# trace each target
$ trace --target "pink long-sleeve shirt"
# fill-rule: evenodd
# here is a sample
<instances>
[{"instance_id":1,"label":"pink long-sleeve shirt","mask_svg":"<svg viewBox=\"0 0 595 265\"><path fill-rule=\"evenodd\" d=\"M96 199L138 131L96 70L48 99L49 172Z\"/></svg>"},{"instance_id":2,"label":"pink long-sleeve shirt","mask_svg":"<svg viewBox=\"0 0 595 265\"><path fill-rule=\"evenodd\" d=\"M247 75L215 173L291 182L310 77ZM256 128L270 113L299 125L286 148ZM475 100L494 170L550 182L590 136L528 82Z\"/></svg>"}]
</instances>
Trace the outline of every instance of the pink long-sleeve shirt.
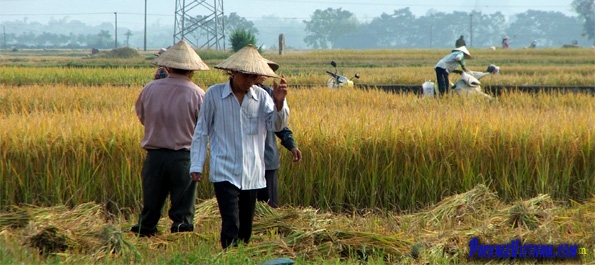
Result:
<instances>
[{"instance_id":1,"label":"pink long-sleeve shirt","mask_svg":"<svg viewBox=\"0 0 595 265\"><path fill-rule=\"evenodd\" d=\"M144 126L144 136L141 142L141 147L148 150L162 148L174 150L190 150L192 138L205 93L200 87L195 84L186 76L174 73L170 73L167 78L155 80L146 85L141 92L136 102L135 107L137 115L140 121Z\"/></svg>"}]
</instances>

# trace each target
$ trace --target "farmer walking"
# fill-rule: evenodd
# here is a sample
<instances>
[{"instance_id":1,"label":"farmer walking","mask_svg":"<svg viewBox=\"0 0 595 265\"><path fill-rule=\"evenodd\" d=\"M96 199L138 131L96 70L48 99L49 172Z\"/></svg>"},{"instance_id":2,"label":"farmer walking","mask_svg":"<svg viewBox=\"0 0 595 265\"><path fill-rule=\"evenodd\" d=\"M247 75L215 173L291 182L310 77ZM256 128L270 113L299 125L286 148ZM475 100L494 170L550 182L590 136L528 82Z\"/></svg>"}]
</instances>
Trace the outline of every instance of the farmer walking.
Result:
<instances>
[{"instance_id":1,"label":"farmer walking","mask_svg":"<svg viewBox=\"0 0 595 265\"><path fill-rule=\"evenodd\" d=\"M220 242L223 249L235 246L239 243L248 243L251 237L254 213L258 190L266 187L264 156L265 143L267 131L280 131L287 125L289 110L285 100L287 92L287 82L282 75L279 85L273 81L274 98L270 97L267 92L255 85L258 76L278 77L253 45L247 45L214 68L227 71L230 76L227 82L213 85L207 89L192 141L190 175L194 181L202 181L207 153L207 143L210 147L209 181L213 184L222 222Z\"/></svg>"}]
</instances>

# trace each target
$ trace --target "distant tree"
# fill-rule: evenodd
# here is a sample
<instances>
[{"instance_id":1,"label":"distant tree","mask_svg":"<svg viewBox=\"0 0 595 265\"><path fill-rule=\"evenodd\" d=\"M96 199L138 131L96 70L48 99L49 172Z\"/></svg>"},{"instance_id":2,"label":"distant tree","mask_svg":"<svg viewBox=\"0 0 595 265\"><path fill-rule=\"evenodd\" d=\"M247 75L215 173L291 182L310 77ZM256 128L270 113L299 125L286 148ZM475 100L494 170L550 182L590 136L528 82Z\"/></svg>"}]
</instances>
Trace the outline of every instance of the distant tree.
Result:
<instances>
[{"instance_id":1,"label":"distant tree","mask_svg":"<svg viewBox=\"0 0 595 265\"><path fill-rule=\"evenodd\" d=\"M359 23L354 14L348 11L345 11L340 8L336 9L329 8L323 11L316 10L309 21L303 20L306 26L305 30L307 34L304 40L306 44L316 49L320 48L325 49L330 47L332 49L339 38L351 32L356 31Z\"/></svg>"},{"instance_id":2,"label":"distant tree","mask_svg":"<svg viewBox=\"0 0 595 265\"><path fill-rule=\"evenodd\" d=\"M18 48L34 47L36 44L36 35L32 32L23 32L22 34L17 37L17 45L14 45Z\"/></svg>"},{"instance_id":3,"label":"distant tree","mask_svg":"<svg viewBox=\"0 0 595 265\"><path fill-rule=\"evenodd\" d=\"M565 43L569 43L576 36L580 36L580 23L576 17L569 17L558 11L547 11L529 10L523 13L517 14L516 19L510 25L507 31L507 35L511 38L511 47L518 48L526 47L534 40L539 40L537 45L552 46L560 46Z\"/></svg>"},{"instance_id":4,"label":"distant tree","mask_svg":"<svg viewBox=\"0 0 595 265\"><path fill-rule=\"evenodd\" d=\"M249 44L256 46L256 39L254 35L250 32L244 29L237 29L231 34L230 39L231 45L234 52L238 51L244 47Z\"/></svg>"},{"instance_id":5,"label":"distant tree","mask_svg":"<svg viewBox=\"0 0 595 265\"><path fill-rule=\"evenodd\" d=\"M88 38L87 43L90 47L101 48L108 48L113 47L113 41L109 31L103 30L101 30L99 34L93 35L89 35Z\"/></svg>"},{"instance_id":6,"label":"distant tree","mask_svg":"<svg viewBox=\"0 0 595 265\"><path fill-rule=\"evenodd\" d=\"M472 32L467 40L467 46L473 48L478 48L494 46L500 46L503 36L507 34L508 24L505 17L500 11L492 14L484 14L480 12L473 11L471 14Z\"/></svg>"},{"instance_id":7,"label":"distant tree","mask_svg":"<svg viewBox=\"0 0 595 265\"><path fill-rule=\"evenodd\" d=\"M239 29L241 29L254 35L258 34L258 30L254 27L254 23L252 21L248 21L246 18L238 16L237 13L233 12L226 16L225 19L225 28L226 32L232 33Z\"/></svg>"},{"instance_id":8,"label":"distant tree","mask_svg":"<svg viewBox=\"0 0 595 265\"><path fill-rule=\"evenodd\" d=\"M575 0L572 2L572 6L578 14L581 19L584 20L583 30L589 40L595 40L595 0Z\"/></svg>"},{"instance_id":9,"label":"distant tree","mask_svg":"<svg viewBox=\"0 0 595 265\"><path fill-rule=\"evenodd\" d=\"M383 13L379 17L372 20L369 26L369 38L377 48L392 48L409 46L412 42L409 38L413 33L415 20L415 16L411 12L408 7L398 10L394 10L392 14Z\"/></svg>"},{"instance_id":10,"label":"distant tree","mask_svg":"<svg viewBox=\"0 0 595 265\"><path fill-rule=\"evenodd\" d=\"M45 32L41 34L36 36L36 47L39 48L53 48L58 47L60 46L60 42L59 35L51 33Z\"/></svg>"}]
</instances>

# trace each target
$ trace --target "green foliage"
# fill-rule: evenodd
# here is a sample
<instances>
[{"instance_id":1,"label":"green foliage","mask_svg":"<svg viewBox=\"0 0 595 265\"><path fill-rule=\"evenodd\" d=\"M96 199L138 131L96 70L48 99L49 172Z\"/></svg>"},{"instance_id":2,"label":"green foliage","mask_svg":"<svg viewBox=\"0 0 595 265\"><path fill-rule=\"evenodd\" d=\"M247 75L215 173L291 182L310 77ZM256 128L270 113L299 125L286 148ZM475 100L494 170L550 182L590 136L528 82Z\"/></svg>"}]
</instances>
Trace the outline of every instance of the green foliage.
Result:
<instances>
[{"instance_id":1,"label":"green foliage","mask_svg":"<svg viewBox=\"0 0 595 265\"><path fill-rule=\"evenodd\" d=\"M232 49L235 53L244 47L249 44L256 46L256 38L254 34L244 29L236 29L231 35L230 40L232 47Z\"/></svg>"},{"instance_id":2,"label":"green foliage","mask_svg":"<svg viewBox=\"0 0 595 265\"><path fill-rule=\"evenodd\" d=\"M337 40L348 33L356 30L359 23L354 14L348 11L345 11L340 8L336 9L329 8L323 11L319 10L315 11L310 21L305 21L307 36L303 39L306 43L316 49L321 48L325 49L334 47Z\"/></svg>"},{"instance_id":3,"label":"green foliage","mask_svg":"<svg viewBox=\"0 0 595 265\"><path fill-rule=\"evenodd\" d=\"M226 32L233 32L237 30L244 30L253 34L258 34L259 30L255 28L254 23L255 22L250 21L243 17L238 16L237 13L233 12L230 15L225 18L225 26Z\"/></svg>"},{"instance_id":4,"label":"green foliage","mask_svg":"<svg viewBox=\"0 0 595 265\"><path fill-rule=\"evenodd\" d=\"M584 32L590 40L595 40L595 1L591 0L575 0L572 2L572 6L579 15L584 21Z\"/></svg>"}]
</instances>

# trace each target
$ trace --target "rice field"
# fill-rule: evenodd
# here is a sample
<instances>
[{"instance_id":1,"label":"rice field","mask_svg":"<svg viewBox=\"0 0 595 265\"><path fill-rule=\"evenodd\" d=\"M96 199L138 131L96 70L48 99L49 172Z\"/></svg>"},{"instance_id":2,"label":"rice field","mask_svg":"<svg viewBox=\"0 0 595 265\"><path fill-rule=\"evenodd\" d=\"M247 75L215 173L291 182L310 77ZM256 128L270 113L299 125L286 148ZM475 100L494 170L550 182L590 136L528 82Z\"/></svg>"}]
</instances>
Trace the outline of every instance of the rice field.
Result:
<instances>
[{"instance_id":1,"label":"rice field","mask_svg":"<svg viewBox=\"0 0 595 265\"><path fill-rule=\"evenodd\" d=\"M145 153L140 147L142 128L133 110L133 105L144 84L150 81L155 68L148 63L150 57L118 61L105 68L106 61L64 56L4 56L0 58L0 160L0 214L5 223L0 223L0 263L95 263L256 264L277 255L289 256L305 264L360 263L366 255L370 264L468 263L468 242L473 235L489 242L502 242L517 238L545 244L574 243L593 250L593 191L595 187L595 101L589 93L523 93L510 90L494 99L451 97L440 100L422 98L411 93L389 93L378 90L345 89L331 90L323 86L330 60L338 61L340 72L347 74L358 72L362 77L358 82L370 84L418 84L434 79L433 66L447 51L319 51L265 56L281 64L280 73L298 87L289 90L288 101L291 111L290 126L304 156L302 163L291 163L288 152L281 150L280 201L284 206L278 211L260 205L254 243L228 254L218 253L218 218L211 185L206 181L198 185L201 214L197 213L199 232L186 235L163 234L155 241L138 239L124 233L135 220L141 206L140 172ZM551 50L471 51L475 58L467 62L471 70L482 70L491 63L501 66L502 74L481 79L483 84L563 86L595 86L595 50ZM19 251L13 242L28 240L42 232L65 238L63 245L79 251L98 242L81 242L78 237L91 237L77 226L86 223L85 215L98 217L86 227L92 227L94 240L112 239L112 248L100 253L54 255L49 258L30 254L36 247ZM227 79L220 71L213 69L207 72L197 72L192 79L203 88ZM578 263L592 263L594 254L590 252ZM216 64L220 55L205 60L209 66ZM187 254L197 249L209 254L205 256ZM161 247L162 255L147 254ZM46 230L51 222L56 229Z\"/></svg>"}]
</instances>

